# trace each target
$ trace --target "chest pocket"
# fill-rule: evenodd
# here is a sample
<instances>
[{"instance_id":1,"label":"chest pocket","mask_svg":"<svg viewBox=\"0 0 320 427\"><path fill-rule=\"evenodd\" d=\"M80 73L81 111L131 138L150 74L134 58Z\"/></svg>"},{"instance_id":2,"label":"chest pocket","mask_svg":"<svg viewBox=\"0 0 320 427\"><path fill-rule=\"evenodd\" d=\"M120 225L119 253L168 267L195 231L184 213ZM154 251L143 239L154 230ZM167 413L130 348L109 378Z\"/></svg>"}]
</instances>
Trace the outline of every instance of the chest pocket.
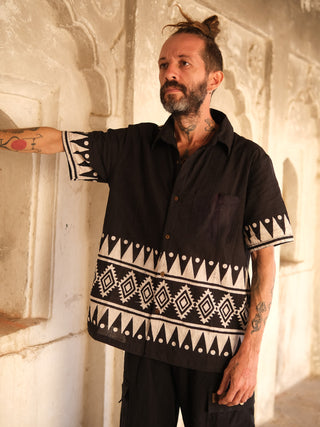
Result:
<instances>
[{"instance_id":1,"label":"chest pocket","mask_svg":"<svg viewBox=\"0 0 320 427\"><path fill-rule=\"evenodd\" d=\"M240 214L240 199L236 196L218 193L202 194L204 193L194 196L192 203L192 217L194 220L194 224L192 226L199 238L207 236L211 239L223 239L226 243L232 239L237 228L237 224L241 223Z\"/></svg>"}]
</instances>

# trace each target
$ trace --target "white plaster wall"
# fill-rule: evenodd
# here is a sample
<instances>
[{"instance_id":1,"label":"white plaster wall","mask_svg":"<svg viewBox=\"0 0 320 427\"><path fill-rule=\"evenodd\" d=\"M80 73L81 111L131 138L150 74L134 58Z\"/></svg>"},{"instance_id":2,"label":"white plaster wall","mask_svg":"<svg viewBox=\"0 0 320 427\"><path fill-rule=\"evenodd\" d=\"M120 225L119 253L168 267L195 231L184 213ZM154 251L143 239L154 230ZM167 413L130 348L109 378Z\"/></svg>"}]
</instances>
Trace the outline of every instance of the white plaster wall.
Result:
<instances>
[{"instance_id":1,"label":"white plaster wall","mask_svg":"<svg viewBox=\"0 0 320 427\"><path fill-rule=\"evenodd\" d=\"M83 386L84 348L87 337L83 334L42 345L34 346L16 353L3 356L0 363L0 398L1 402L0 413L0 426L16 427L49 426L61 427L80 426L82 421L83 409L79 404L83 399L84 388Z\"/></svg>"},{"instance_id":2,"label":"white plaster wall","mask_svg":"<svg viewBox=\"0 0 320 427\"><path fill-rule=\"evenodd\" d=\"M25 158L25 167L22 158L12 153L5 153L1 158L1 175L6 184L2 194L1 215L11 217L10 228L2 229L12 237L8 244L12 251L16 251L14 263L4 259L5 271L1 278L2 301L8 300L7 314L22 317L20 329L10 334L5 332L6 324L11 326L10 319L1 321L0 352L0 426L79 426L83 417L83 411L86 353L88 337L85 330L88 286L87 239L88 226L86 217L87 203L87 186L69 183L67 169L63 155ZM13 0L0 3L0 34L2 59L0 66L0 95L1 109L20 127L47 125L65 129L87 129L91 106L89 93L85 78L78 68L76 43L68 31L58 28L53 10L47 2L39 1L25 2ZM26 225L23 230L13 224L19 224L20 217L26 219ZM23 318L34 318L35 326L28 327ZM15 191L22 181L26 191ZM22 307L14 312L16 298ZM23 251L16 250L18 241L24 247ZM21 169L17 180L16 168ZM22 284L16 283L20 277ZM21 273L18 277L15 270Z\"/></svg>"}]
</instances>

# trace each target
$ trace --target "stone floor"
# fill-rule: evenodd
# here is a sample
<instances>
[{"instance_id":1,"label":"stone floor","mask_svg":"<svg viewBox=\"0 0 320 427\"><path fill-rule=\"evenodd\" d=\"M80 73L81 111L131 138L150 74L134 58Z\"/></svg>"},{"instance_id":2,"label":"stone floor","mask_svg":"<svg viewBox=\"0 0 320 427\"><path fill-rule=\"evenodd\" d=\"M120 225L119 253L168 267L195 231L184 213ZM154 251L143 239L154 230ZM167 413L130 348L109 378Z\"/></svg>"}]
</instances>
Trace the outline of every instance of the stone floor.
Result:
<instances>
[{"instance_id":1,"label":"stone floor","mask_svg":"<svg viewBox=\"0 0 320 427\"><path fill-rule=\"evenodd\" d=\"M258 427L320 427L320 377L310 377L277 397L275 409L275 416L274 420Z\"/></svg>"}]
</instances>

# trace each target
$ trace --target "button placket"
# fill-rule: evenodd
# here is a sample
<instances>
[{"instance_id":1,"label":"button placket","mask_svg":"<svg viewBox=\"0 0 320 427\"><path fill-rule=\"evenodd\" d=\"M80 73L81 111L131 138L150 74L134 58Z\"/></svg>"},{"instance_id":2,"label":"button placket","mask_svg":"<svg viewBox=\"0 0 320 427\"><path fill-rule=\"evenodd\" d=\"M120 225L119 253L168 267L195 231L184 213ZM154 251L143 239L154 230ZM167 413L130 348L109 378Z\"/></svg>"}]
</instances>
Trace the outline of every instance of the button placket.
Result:
<instances>
[{"instance_id":1,"label":"button placket","mask_svg":"<svg viewBox=\"0 0 320 427\"><path fill-rule=\"evenodd\" d=\"M175 230L181 232L177 226L178 210L181 209L181 196L183 185L188 175L188 169L179 167L177 170L174 184L172 190L165 223L163 236L162 249L166 254L170 253L174 253L173 248L173 242L175 238L174 234ZM162 269L157 270L161 273ZM179 238L179 236L176 237Z\"/></svg>"}]
</instances>

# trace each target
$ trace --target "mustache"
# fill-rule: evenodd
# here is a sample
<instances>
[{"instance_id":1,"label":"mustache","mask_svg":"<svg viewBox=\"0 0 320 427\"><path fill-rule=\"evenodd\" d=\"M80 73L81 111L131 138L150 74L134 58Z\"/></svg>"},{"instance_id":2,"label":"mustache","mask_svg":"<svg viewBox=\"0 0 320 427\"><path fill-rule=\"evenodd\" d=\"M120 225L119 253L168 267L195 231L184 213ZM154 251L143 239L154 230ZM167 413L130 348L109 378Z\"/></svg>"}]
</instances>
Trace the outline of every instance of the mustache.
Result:
<instances>
[{"instance_id":1,"label":"mustache","mask_svg":"<svg viewBox=\"0 0 320 427\"><path fill-rule=\"evenodd\" d=\"M173 80L171 81L167 81L161 88L161 94L164 94L165 90L169 88L169 87L173 87L178 89L182 91L185 96L187 94L187 90L186 86L183 85Z\"/></svg>"}]
</instances>

